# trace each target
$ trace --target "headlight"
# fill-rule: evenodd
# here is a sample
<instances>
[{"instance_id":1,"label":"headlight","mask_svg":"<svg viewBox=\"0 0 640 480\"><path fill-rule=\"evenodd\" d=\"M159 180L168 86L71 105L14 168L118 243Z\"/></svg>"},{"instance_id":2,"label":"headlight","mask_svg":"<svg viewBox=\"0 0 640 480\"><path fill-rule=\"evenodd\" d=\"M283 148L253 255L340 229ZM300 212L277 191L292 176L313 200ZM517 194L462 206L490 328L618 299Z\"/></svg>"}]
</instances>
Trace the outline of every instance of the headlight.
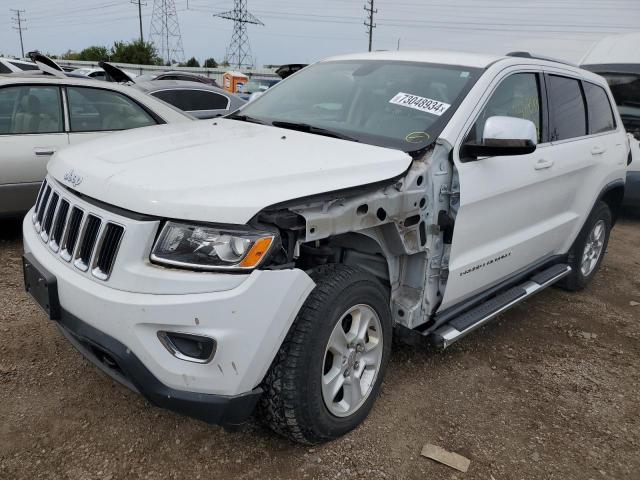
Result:
<instances>
[{"instance_id":1,"label":"headlight","mask_svg":"<svg viewBox=\"0 0 640 480\"><path fill-rule=\"evenodd\" d=\"M205 226L184 224L173 222L166 222L154 246L150 257L153 262L202 270L218 270L222 269L239 270L250 270L259 265L266 255L274 242L275 236L269 232L236 231Z\"/></svg>"}]
</instances>

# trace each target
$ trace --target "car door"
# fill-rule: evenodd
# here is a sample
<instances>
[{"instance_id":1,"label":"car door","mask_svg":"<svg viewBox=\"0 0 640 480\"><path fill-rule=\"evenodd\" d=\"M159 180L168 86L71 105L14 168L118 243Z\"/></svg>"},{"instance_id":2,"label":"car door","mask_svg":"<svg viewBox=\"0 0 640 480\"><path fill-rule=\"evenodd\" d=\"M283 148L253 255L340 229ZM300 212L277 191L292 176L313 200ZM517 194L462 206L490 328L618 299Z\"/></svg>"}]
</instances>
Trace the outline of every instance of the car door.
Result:
<instances>
[{"instance_id":1,"label":"car door","mask_svg":"<svg viewBox=\"0 0 640 480\"><path fill-rule=\"evenodd\" d=\"M57 85L11 85L0 87L0 212L17 212L26 210L32 205L41 182L46 174L46 165L53 152L68 145L68 136L65 131L61 90Z\"/></svg>"},{"instance_id":2,"label":"car door","mask_svg":"<svg viewBox=\"0 0 640 480\"><path fill-rule=\"evenodd\" d=\"M544 77L541 71L519 71L511 69L495 79L476 109L476 117L472 119L470 128L461 135L454 150L454 160L459 176L460 200L456 217L449 262L449 277L440 310L445 309L540 263L557 253L567 230L566 222L571 222L564 210L563 202L570 195L556 171L558 159L548 138L547 128L548 122ZM530 120L535 124L538 134L538 145L533 154L487 157L471 161L461 157L460 148L465 142L481 140L485 121L491 116L506 116Z\"/></svg>"},{"instance_id":3,"label":"car door","mask_svg":"<svg viewBox=\"0 0 640 480\"><path fill-rule=\"evenodd\" d=\"M199 119L206 119L229 114L230 103L230 99L225 95L212 91L201 89L170 88L151 92L151 95L164 101L183 111L188 113Z\"/></svg>"},{"instance_id":4,"label":"car door","mask_svg":"<svg viewBox=\"0 0 640 480\"><path fill-rule=\"evenodd\" d=\"M111 90L92 87L76 86L67 86L66 92L69 120L69 142L73 144L100 137L111 132L153 125L159 123L149 112L132 99L122 93Z\"/></svg>"}]
</instances>

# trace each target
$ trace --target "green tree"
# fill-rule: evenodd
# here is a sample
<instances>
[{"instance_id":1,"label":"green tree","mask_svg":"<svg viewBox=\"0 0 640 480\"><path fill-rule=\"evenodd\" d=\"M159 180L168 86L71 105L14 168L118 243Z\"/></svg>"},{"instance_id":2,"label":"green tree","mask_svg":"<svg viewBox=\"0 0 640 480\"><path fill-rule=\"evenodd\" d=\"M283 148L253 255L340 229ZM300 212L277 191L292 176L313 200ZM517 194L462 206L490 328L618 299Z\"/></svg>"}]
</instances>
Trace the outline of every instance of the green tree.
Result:
<instances>
[{"instance_id":1,"label":"green tree","mask_svg":"<svg viewBox=\"0 0 640 480\"><path fill-rule=\"evenodd\" d=\"M203 67L208 68L216 68L218 67L218 63L216 62L214 58L207 58L204 62Z\"/></svg>"},{"instance_id":2,"label":"green tree","mask_svg":"<svg viewBox=\"0 0 640 480\"><path fill-rule=\"evenodd\" d=\"M108 61L110 56L107 47L103 46L94 45L86 48L81 51L78 56L78 60L89 61Z\"/></svg>"},{"instance_id":3,"label":"green tree","mask_svg":"<svg viewBox=\"0 0 640 480\"><path fill-rule=\"evenodd\" d=\"M62 54L59 58L65 60L79 60L79 55L78 53L71 50L67 50L66 52Z\"/></svg>"},{"instance_id":4,"label":"green tree","mask_svg":"<svg viewBox=\"0 0 640 480\"><path fill-rule=\"evenodd\" d=\"M110 60L113 62L124 63L152 65L161 65L163 60L158 57L158 53L153 43L147 42L142 42L139 40L129 42L119 41L115 42L111 50L111 56Z\"/></svg>"},{"instance_id":5,"label":"green tree","mask_svg":"<svg viewBox=\"0 0 640 480\"><path fill-rule=\"evenodd\" d=\"M192 57L183 63L180 63L179 66L184 67L200 67L200 63L199 62L195 57Z\"/></svg>"}]
</instances>

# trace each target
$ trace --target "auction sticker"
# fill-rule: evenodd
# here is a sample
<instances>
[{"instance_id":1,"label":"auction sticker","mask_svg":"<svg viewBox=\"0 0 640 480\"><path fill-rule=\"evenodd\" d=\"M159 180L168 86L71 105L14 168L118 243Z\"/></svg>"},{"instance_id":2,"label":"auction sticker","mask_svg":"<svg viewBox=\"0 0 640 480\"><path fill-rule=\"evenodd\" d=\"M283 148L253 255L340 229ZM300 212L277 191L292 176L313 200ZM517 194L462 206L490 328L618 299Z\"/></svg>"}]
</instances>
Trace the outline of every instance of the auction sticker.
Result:
<instances>
[{"instance_id":1,"label":"auction sticker","mask_svg":"<svg viewBox=\"0 0 640 480\"><path fill-rule=\"evenodd\" d=\"M446 103L424 97L401 92L399 92L388 102L390 103L411 108L428 113L440 116L446 112L446 111L451 105Z\"/></svg>"}]
</instances>

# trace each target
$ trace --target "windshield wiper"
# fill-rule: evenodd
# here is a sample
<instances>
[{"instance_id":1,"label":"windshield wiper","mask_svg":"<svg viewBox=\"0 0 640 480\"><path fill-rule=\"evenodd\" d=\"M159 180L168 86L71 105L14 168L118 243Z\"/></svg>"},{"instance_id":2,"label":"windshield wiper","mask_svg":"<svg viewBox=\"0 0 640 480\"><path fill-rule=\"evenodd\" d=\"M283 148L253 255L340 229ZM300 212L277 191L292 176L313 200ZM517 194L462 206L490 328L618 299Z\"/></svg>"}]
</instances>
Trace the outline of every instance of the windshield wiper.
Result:
<instances>
[{"instance_id":1,"label":"windshield wiper","mask_svg":"<svg viewBox=\"0 0 640 480\"><path fill-rule=\"evenodd\" d=\"M325 136L331 137L354 142L359 142L359 140L339 132L303 123L299 123L283 121L272 121L272 126L294 130Z\"/></svg>"},{"instance_id":2,"label":"windshield wiper","mask_svg":"<svg viewBox=\"0 0 640 480\"><path fill-rule=\"evenodd\" d=\"M255 123L265 125L269 125L269 123L265 121L246 115L242 114L237 114L233 113L228 115L224 118L226 118L253 123Z\"/></svg>"}]
</instances>

